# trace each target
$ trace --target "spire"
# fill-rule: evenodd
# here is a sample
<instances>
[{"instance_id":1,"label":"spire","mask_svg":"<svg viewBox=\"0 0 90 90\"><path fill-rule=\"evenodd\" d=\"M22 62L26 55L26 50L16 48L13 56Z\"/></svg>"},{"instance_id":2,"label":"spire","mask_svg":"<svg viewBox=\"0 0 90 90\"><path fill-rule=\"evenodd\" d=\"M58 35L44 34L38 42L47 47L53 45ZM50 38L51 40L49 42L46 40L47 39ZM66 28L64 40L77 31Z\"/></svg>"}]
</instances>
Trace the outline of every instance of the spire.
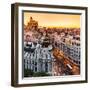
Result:
<instances>
[{"instance_id":1,"label":"spire","mask_svg":"<svg viewBox=\"0 0 90 90\"><path fill-rule=\"evenodd\" d=\"M30 21L33 20L32 16L31 18L30 16Z\"/></svg>"}]
</instances>

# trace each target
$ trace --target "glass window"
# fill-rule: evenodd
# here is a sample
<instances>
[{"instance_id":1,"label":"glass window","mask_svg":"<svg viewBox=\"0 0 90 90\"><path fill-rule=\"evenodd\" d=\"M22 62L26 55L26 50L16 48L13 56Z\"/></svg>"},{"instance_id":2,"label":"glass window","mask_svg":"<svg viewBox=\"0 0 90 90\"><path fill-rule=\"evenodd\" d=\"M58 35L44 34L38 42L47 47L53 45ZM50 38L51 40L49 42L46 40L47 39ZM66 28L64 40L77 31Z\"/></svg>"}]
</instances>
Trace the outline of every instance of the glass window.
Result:
<instances>
[{"instance_id":1,"label":"glass window","mask_svg":"<svg viewBox=\"0 0 90 90\"><path fill-rule=\"evenodd\" d=\"M48 63L46 61L45 66L45 71L48 72Z\"/></svg>"}]
</instances>

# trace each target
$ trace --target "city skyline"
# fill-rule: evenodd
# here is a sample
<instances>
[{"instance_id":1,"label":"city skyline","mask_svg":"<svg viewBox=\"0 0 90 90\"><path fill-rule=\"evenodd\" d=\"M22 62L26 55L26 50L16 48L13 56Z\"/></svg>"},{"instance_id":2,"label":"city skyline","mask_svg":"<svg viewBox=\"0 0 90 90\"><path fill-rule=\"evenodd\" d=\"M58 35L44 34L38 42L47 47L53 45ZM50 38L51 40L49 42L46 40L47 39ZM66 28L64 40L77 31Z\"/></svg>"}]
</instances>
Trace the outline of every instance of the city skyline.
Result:
<instances>
[{"instance_id":1,"label":"city skyline","mask_svg":"<svg viewBox=\"0 0 90 90\"><path fill-rule=\"evenodd\" d=\"M29 21L31 16L34 20L38 21L38 25L44 27L62 27L75 28L80 28L80 15L76 15L72 14L74 15L68 14L58 14L44 13L36 13L24 12L24 23L26 26Z\"/></svg>"}]
</instances>

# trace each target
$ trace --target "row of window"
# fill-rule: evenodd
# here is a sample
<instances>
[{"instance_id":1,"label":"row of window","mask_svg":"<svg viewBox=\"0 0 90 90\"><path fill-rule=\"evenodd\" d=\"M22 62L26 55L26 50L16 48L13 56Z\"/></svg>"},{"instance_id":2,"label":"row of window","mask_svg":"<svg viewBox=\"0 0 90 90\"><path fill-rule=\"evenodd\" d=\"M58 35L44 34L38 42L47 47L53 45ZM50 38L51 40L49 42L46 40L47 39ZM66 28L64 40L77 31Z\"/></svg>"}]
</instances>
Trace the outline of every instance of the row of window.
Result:
<instances>
[{"instance_id":1,"label":"row of window","mask_svg":"<svg viewBox=\"0 0 90 90\"><path fill-rule=\"evenodd\" d=\"M76 49L74 48L72 49L72 47L68 46L65 44L61 42L61 43L57 43L56 41L54 46L57 47L64 52L65 55L67 55L67 57L70 57L73 61L75 60L75 63L79 64L80 61L80 48L79 49ZM76 61L78 61L76 62ZM78 62L78 63L77 62Z\"/></svg>"},{"instance_id":2,"label":"row of window","mask_svg":"<svg viewBox=\"0 0 90 90\"><path fill-rule=\"evenodd\" d=\"M36 72L39 71L43 71L47 72L52 70L52 62L43 62L45 63L39 62L38 63L33 61L31 62L33 63L29 62L28 63L28 59L26 63L26 60L24 60L24 68L27 69L31 69L31 70ZM40 69L37 69L38 68Z\"/></svg>"}]
</instances>

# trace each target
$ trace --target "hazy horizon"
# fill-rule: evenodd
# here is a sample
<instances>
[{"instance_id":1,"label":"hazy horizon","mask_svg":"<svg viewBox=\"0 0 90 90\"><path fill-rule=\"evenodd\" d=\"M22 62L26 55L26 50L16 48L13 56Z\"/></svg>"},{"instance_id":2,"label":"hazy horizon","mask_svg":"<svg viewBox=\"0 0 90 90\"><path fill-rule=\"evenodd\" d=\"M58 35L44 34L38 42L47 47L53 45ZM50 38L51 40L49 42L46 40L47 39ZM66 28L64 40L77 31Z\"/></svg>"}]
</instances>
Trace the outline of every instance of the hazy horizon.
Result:
<instances>
[{"instance_id":1,"label":"hazy horizon","mask_svg":"<svg viewBox=\"0 0 90 90\"><path fill-rule=\"evenodd\" d=\"M38 21L38 25L44 27L62 27L75 28L80 28L80 15L76 15L72 14L74 15L68 14L61 14L47 13L36 13L24 12L24 23L26 26L29 21L31 16L34 20Z\"/></svg>"}]
</instances>

